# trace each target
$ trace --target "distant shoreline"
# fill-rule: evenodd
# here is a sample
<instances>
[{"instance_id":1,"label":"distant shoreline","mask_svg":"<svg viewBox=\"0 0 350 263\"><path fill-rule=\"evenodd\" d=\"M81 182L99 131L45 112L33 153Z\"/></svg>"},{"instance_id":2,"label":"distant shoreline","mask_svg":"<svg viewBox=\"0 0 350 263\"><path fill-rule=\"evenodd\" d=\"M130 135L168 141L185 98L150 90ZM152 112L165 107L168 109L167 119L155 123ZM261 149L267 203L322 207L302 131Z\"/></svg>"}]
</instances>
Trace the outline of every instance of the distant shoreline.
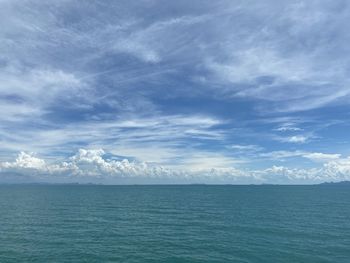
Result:
<instances>
[{"instance_id":1,"label":"distant shoreline","mask_svg":"<svg viewBox=\"0 0 350 263\"><path fill-rule=\"evenodd\" d=\"M350 181L343 181L339 182L325 182L314 184L257 184L207 184L203 183L175 184L177 183L171 184L113 184L91 183L81 183L77 182L73 183L53 183L47 182L25 183L0 183L0 186L21 186L19 185L28 186L350 186Z\"/></svg>"}]
</instances>

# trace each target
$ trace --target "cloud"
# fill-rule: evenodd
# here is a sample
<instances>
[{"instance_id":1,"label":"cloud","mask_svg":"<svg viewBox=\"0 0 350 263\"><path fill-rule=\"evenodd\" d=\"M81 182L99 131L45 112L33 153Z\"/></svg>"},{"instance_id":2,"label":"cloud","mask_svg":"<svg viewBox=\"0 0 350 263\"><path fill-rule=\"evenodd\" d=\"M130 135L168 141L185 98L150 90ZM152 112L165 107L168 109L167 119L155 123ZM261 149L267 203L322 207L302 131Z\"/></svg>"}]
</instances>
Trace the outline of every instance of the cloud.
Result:
<instances>
[{"instance_id":1,"label":"cloud","mask_svg":"<svg viewBox=\"0 0 350 263\"><path fill-rule=\"evenodd\" d=\"M242 145L234 144L236 145L232 145L228 147L228 148L240 151L252 151L254 152L263 150L264 149L260 146L256 145Z\"/></svg>"},{"instance_id":2,"label":"cloud","mask_svg":"<svg viewBox=\"0 0 350 263\"><path fill-rule=\"evenodd\" d=\"M291 158L300 157L308 159L314 162L322 163L326 163L332 161L341 160L341 154L324 153L316 152L311 152L296 150L298 151L276 151L259 153L259 157L265 158L269 158L272 160L284 160L287 158Z\"/></svg>"},{"instance_id":3,"label":"cloud","mask_svg":"<svg viewBox=\"0 0 350 263\"><path fill-rule=\"evenodd\" d=\"M298 127L296 127L292 125L284 125L282 126L281 126L275 129L276 131L285 132L292 132L300 131L304 130Z\"/></svg>"},{"instance_id":4,"label":"cloud","mask_svg":"<svg viewBox=\"0 0 350 263\"><path fill-rule=\"evenodd\" d=\"M330 161L331 162L325 164L323 169L324 173L328 176L330 181L344 181L349 180L350 168L350 157L347 158Z\"/></svg>"},{"instance_id":5,"label":"cloud","mask_svg":"<svg viewBox=\"0 0 350 263\"><path fill-rule=\"evenodd\" d=\"M329 154L314 152L316 153L308 153L301 155L304 157L316 162L326 162L340 159L341 155L342 154Z\"/></svg>"},{"instance_id":6,"label":"cloud","mask_svg":"<svg viewBox=\"0 0 350 263\"><path fill-rule=\"evenodd\" d=\"M103 147L108 150L126 156L132 155L141 160L147 160L151 162L167 162L173 159L187 158L187 154L193 154L207 151L204 149L198 149L201 145L215 141L219 142L225 139L226 133L219 126L225 123L225 120L202 115L171 115L167 116L152 116L141 118L138 117L125 119L114 118L109 120L97 120L85 122L72 123L57 125L46 125L44 130L39 128L35 129L18 129L14 132L4 129L0 131L1 138L6 138L2 145L3 150L15 150L25 144L24 151L33 151L48 154L53 151L63 152L64 151L71 152L71 148L79 148L83 142L88 147ZM188 143L196 139L196 143ZM185 153L182 149L186 149Z\"/></svg>"},{"instance_id":7,"label":"cloud","mask_svg":"<svg viewBox=\"0 0 350 263\"><path fill-rule=\"evenodd\" d=\"M176 164L176 169L189 170L193 172L195 171L199 173L204 170L209 170L213 168L224 169L228 167L232 167L238 164L244 163L246 160L237 159L230 157L225 156L219 153L215 153L198 151L183 155L185 158L180 162Z\"/></svg>"},{"instance_id":8,"label":"cloud","mask_svg":"<svg viewBox=\"0 0 350 263\"><path fill-rule=\"evenodd\" d=\"M44 160L37 158L30 154L24 152L20 152L15 162L4 162L1 167L4 168L23 168L38 169L38 170L47 168L46 167L46 164Z\"/></svg>"},{"instance_id":9,"label":"cloud","mask_svg":"<svg viewBox=\"0 0 350 263\"><path fill-rule=\"evenodd\" d=\"M78 96L83 84L74 74L65 72L61 70L47 69L41 69L37 68L33 69L16 65L8 65L0 71L0 91L1 111L7 113L1 115L0 119L4 121L23 121L24 118L31 117L38 117L48 112L51 105L59 99L64 100L73 96Z\"/></svg>"},{"instance_id":10,"label":"cloud","mask_svg":"<svg viewBox=\"0 0 350 263\"><path fill-rule=\"evenodd\" d=\"M302 135L298 135L296 136L292 136L287 138L286 140L287 142L296 143L305 143L307 141L308 137Z\"/></svg>"},{"instance_id":11,"label":"cloud","mask_svg":"<svg viewBox=\"0 0 350 263\"><path fill-rule=\"evenodd\" d=\"M170 31L174 33L189 26L205 21L208 17L204 15L202 16L185 16L173 18L161 21L157 21L148 26L134 31L124 38L118 39L112 48L113 51L129 53L137 57L146 62L154 63L158 63L162 61L162 56L168 57L173 52L163 52L168 48L158 45L163 42L165 46L168 41L163 37L168 35Z\"/></svg>"},{"instance_id":12,"label":"cloud","mask_svg":"<svg viewBox=\"0 0 350 263\"><path fill-rule=\"evenodd\" d=\"M144 176L149 174L147 165L144 163L138 163L130 162L126 159L121 161L111 160L106 160L102 158L105 152L101 149L94 150L90 150L80 149L77 154L70 158L70 162L68 166L73 167L73 174L79 176L122 176L120 177L127 176Z\"/></svg>"},{"instance_id":13,"label":"cloud","mask_svg":"<svg viewBox=\"0 0 350 263\"><path fill-rule=\"evenodd\" d=\"M43 160L26 153L21 152L14 162L5 162L0 164L1 172L12 173L21 173L30 175L35 174L45 180L50 180L50 177L60 177L61 175L63 181L68 177L74 177L77 181L81 177L91 177L108 179L110 177L119 177L152 176L156 175L157 171L162 170L161 166L157 169L148 168L147 163L140 163L130 162L126 159L120 161L103 159L104 151L100 149L94 150L90 150L80 149L74 156L70 157L67 161L56 164L49 164Z\"/></svg>"},{"instance_id":14,"label":"cloud","mask_svg":"<svg viewBox=\"0 0 350 263\"><path fill-rule=\"evenodd\" d=\"M281 151L264 152L259 154L260 157L265 158L269 158L273 160L285 159L286 158L299 157L305 155L303 154L307 154L303 151L291 151L279 150Z\"/></svg>"},{"instance_id":15,"label":"cloud","mask_svg":"<svg viewBox=\"0 0 350 263\"><path fill-rule=\"evenodd\" d=\"M291 111L306 110L321 107L348 95L346 76L347 59L338 52L333 51L335 47L345 49L347 34L340 25L348 18L347 12L335 15L326 3L320 4L288 1L282 5L276 5L273 0L263 4L257 3L239 4L223 1L212 3L208 1L201 4L201 9L177 3L160 10L157 2L136 4L110 3L101 5L87 4L78 4L73 1L53 1L54 12L45 4L30 0L24 4L17 1L3 3L3 19L10 25L0 31L4 39L1 49L10 61L16 61L20 66L29 65L36 70L40 65L63 72L78 73L83 77L97 79L103 77L105 85L114 83L124 83L129 80L140 80L140 73L148 79L155 79L154 74L160 73L154 82L162 82L168 73L164 68L173 69L172 74L181 75L185 72L189 78L182 77L186 80L204 77L208 85L200 85L198 92L207 93L209 88L218 97L241 97L257 99L257 103L266 110L281 111ZM69 23L70 12L75 12L76 18L75 23ZM149 14L140 19L139 10L149 10ZM95 14L94 19L88 18L84 15L89 12ZM260 100L273 102L272 105L259 104ZM50 50L59 50L59 60ZM149 63L155 66L162 63L161 68L150 67ZM175 8L179 12L174 15L171 8ZM222 88L218 88L217 82L223 82ZM181 94L181 88L171 92ZM118 93L126 94L119 86ZM133 60L127 56L135 57L138 61ZM187 67L194 69L188 72ZM331 86L333 93L328 92ZM335 10L339 6L334 4ZM152 11L147 8L153 7Z\"/></svg>"},{"instance_id":16,"label":"cloud","mask_svg":"<svg viewBox=\"0 0 350 263\"><path fill-rule=\"evenodd\" d=\"M344 18L348 17L347 6L343 10L342 15L337 16L329 8L329 4L317 4L303 1L298 4L291 2L286 2L282 5L276 5L272 8L269 3L246 6L242 5L240 10L227 17L223 16L222 20L236 21L237 26L224 22L218 29L217 38L226 40L221 42L219 52L208 54L205 65L208 70L213 73L212 78L216 81L221 83L225 94L260 101L259 109L263 112L288 112L303 111L322 107L331 103L346 103L344 99L349 96L348 83L344 66L348 64L348 60L342 56L339 48L345 52L344 40L349 36L340 28ZM238 28L242 19L246 22L243 28ZM225 26L231 26L232 35ZM335 42L331 40L333 35L337 35ZM332 56L332 62L326 60ZM335 49L340 52L331 52ZM328 67L330 62L333 67ZM334 92L329 92L330 87Z\"/></svg>"},{"instance_id":17,"label":"cloud","mask_svg":"<svg viewBox=\"0 0 350 263\"><path fill-rule=\"evenodd\" d=\"M283 136L272 136L272 138L278 141L286 143L301 144L309 142L311 138L315 137L314 136L306 134L297 134L299 135Z\"/></svg>"},{"instance_id":18,"label":"cloud","mask_svg":"<svg viewBox=\"0 0 350 263\"><path fill-rule=\"evenodd\" d=\"M161 59L159 55L153 50L144 46L140 43L134 42L131 40L124 40L124 42L119 42L114 48L115 51L121 52L128 53L132 54L146 62L156 63L161 61Z\"/></svg>"},{"instance_id":19,"label":"cloud","mask_svg":"<svg viewBox=\"0 0 350 263\"><path fill-rule=\"evenodd\" d=\"M214 167L218 164L211 159L207 159L209 165L205 165L200 169L194 167L181 170L176 170L143 162L130 161L126 159L122 160L105 159L106 153L101 149L90 150L80 149L77 153L66 161L59 163L52 164L30 154L21 152L14 162L6 162L0 163L0 180L2 175L15 174L34 177L37 181L48 182L65 182L68 180L77 182L81 181L84 182L89 181L89 177L93 182L99 181L101 183L117 183L124 179L128 179L128 182L137 183L145 179L156 179L160 182L168 182L172 183L181 182L194 183L198 182L215 183L280 183L284 184L307 183L317 183L325 181L338 181L350 179L350 158L343 159L335 158L331 161L326 163L320 168L302 169L277 166L261 170L244 170L231 167Z\"/></svg>"}]
</instances>

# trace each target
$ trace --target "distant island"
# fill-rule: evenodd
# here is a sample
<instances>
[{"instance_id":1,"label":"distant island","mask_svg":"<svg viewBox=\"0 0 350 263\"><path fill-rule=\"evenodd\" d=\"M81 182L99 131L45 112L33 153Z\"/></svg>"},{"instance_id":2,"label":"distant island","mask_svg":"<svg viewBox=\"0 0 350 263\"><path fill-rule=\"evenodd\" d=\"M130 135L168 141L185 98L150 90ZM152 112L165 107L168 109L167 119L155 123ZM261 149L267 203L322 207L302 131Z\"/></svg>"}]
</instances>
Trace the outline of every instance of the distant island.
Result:
<instances>
[{"instance_id":1,"label":"distant island","mask_svg":"<svg viewBox=\"0 0 350 263\"><path fill-rule=\"evenodd\" d=\"M326 182L319 184L322 185L349 185L350 187L350 181L341 181L339 182Z\"/></svg>"}]
</instances>

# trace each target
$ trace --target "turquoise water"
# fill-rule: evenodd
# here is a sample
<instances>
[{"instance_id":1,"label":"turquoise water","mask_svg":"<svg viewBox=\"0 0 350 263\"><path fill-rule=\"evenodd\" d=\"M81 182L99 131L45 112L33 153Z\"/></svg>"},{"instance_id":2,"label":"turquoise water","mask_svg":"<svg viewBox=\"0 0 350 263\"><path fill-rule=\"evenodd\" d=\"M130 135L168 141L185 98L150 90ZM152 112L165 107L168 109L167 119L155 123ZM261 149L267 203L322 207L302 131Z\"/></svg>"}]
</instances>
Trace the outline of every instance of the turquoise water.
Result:
<instances>
[{"instance_id":1,"label":"turquoise water","mask_svg":"<svg viewBox=\"0 0 350 263\"><path fill-rule=\"evenodd\" d=\"M350 262L350 187L346 186L146 186L31 186L0 186L0 262L182 262L305 262L309 263L336 262Z\"/></svg>"}]
</instances>

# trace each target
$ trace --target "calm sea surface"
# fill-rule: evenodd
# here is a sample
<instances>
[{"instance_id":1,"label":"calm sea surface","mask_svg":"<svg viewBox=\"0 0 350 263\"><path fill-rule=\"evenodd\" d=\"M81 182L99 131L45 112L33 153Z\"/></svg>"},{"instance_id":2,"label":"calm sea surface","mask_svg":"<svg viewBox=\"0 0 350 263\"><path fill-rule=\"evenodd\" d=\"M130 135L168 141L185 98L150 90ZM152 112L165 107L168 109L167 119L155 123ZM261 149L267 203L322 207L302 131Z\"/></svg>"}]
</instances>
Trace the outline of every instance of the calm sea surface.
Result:
<instances>
[{"instance_id":1,"label":"calm sea surface","mask_svg":"<svg viewBox=\"0 0 350 263\"><path fill-rule=\"evenodd\" d=\"M259 263L292 262L318 263L327 262L350 262L350 186L142 186L76 186L72 185L52 186L5 186L0 186L0 262L187 262L255 262Z\"/></svg>"}]
</instances>

